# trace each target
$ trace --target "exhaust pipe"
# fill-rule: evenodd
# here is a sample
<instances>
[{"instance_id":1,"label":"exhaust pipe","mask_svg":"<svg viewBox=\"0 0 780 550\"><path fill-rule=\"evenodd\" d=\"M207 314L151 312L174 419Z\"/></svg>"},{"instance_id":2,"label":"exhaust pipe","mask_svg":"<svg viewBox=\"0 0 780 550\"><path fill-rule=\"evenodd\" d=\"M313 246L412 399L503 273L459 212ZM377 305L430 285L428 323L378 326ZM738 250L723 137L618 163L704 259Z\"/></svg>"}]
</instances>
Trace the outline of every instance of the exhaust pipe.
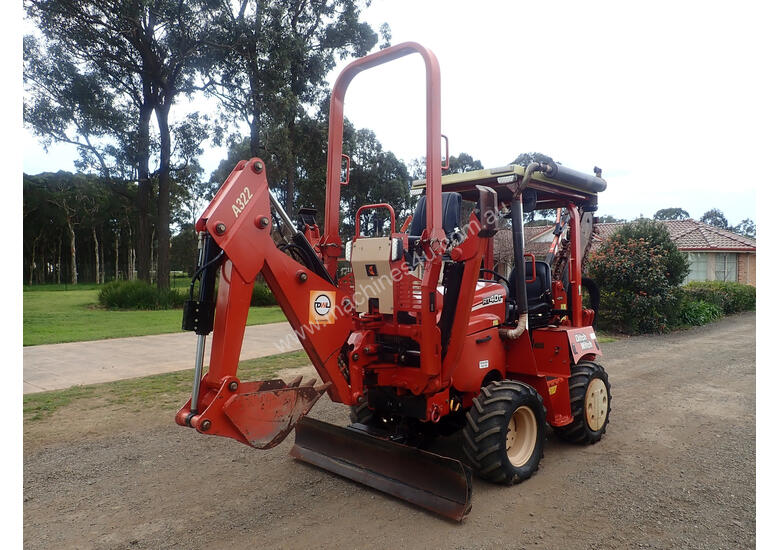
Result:
<instances>
[{"instance_id":1,"label":"exhaust pipe","mask_svg":"<svg viewBox=\"0 0 780 550\"><path fill-rule=\"evenodd\" d=\"M512 236L513 240L514 262L516 271L514 292L519 316L517 326L512 329L502 329L498 332L502 338L513 340L519 338L528 328L528 308L525 277L524 241L522 194L528 186L534 172L544 169L547 165L536 162L532 162L526 167L524 177L520 184L516 187L511 204Z\"/></svg>"}]
</instances>

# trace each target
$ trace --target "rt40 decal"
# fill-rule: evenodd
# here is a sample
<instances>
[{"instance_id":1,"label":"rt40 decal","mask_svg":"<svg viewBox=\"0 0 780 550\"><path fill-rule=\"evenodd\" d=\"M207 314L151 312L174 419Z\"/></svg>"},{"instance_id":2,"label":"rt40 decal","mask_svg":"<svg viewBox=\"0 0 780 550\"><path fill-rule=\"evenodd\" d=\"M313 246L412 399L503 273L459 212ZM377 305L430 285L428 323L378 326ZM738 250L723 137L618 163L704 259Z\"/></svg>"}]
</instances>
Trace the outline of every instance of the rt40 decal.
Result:
<instances>
[{"instance_id":1,"label":"rt40 decal","mask_svg":"<svg viewBox=\"0 0 780 550\"><path fill-rule=\"evenodd\" d=\"M232 206L232 210L236 219L246 207L253 195L248 187L244 187L244 189L239 195Z\"/></svg>"}]
</instances>

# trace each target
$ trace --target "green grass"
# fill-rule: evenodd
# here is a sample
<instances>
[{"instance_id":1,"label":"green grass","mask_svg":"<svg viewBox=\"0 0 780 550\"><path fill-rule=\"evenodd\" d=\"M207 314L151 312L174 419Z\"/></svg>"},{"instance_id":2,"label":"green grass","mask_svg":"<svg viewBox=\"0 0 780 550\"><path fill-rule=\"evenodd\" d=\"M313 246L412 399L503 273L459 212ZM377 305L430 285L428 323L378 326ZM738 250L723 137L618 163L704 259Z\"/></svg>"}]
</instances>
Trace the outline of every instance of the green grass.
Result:
<instances>
[{"instance_id":1,"label":"green grass","mask_svg":"<svg viewBox=\"0 0 780 550\"><path fill-rule=\"evenodd\" d=\"M102 406L122 406L137 410L148 407L170 408L184 404L192 387L193 369L106 383L72 387L67 389L36 393L25 395L23 399L23 417L25 422L33 422L47 418L63 407L79 401L90 400L95 402L95 408ZM303 350L239 362L238 375L241 380L259 380L271 378L281 369L303 366L309 364L309 357Z\"/></svg>"},{"instance_id":2,"label":"green grass","mask_svg":"<svg viewBox=\"0 0 780 550\"><path fill-rule=\"evenodd\" d=\"M601 331L596 331L598 342L603 343L607 343L614 342L618 340L618 338Z\"/></svg>"},{"instance_id":3,"label":"green grass","mask_svg":"<svg viewBox=\"0 0 780 550\"><path fill-rule=\"evenodd\" d=\"M78 285L78 290L56 291L57 285L47 285L34 288L26 287L23 293L23 346L68 342L180 332L182 310L126 311L105 310L97 306L97 285ZM247 324L254 325L285 321L284 315L278 306L250 308Z\"/></svg>"}]
</instances>

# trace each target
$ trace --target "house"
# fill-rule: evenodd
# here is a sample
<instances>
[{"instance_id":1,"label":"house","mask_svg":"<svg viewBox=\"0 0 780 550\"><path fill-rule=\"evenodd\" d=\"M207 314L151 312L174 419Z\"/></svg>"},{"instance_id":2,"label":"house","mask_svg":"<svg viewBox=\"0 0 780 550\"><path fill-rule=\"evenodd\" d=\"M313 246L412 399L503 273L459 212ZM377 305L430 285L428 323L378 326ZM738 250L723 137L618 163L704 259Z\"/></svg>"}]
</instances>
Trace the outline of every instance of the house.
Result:
<instances>
[{"instance_id":1,"label":"house","mask_svg":"<svg viewBox=\"0 0 780 550\"><path fill-rule=\"evenodd\" d=\"M667 220L662 222L667 228L673 241L681 252L687 254L690 267L690 271L684 282L697 281L733 281L756 286L756 240L751 238L692 219L685 220ZM594 241L596 246L605 240L623 224L616 223L600 223Z\"/></svg>"},{"instance_id":2,"label":"house","mask_svg":"<svg viewBox=\"0 0 780 550\"><path fill-rule=\"evenodd\" d=\"M684 282L713 280L726 281L733 281L756 286L756 240L693 219L661 221L669 231L671 238L681 252L688 256L690 271ZM552 242L554 226L524 226L525 242L525 252L533 254L539 259L544 259ZM500 274L508 276L512 263L512 246L510 229L499 230L496 236L495 253L495 269ZM618 223L597 223L593 246L597 247L612 235L622 224Z\"/></svg>"}]
</instances>

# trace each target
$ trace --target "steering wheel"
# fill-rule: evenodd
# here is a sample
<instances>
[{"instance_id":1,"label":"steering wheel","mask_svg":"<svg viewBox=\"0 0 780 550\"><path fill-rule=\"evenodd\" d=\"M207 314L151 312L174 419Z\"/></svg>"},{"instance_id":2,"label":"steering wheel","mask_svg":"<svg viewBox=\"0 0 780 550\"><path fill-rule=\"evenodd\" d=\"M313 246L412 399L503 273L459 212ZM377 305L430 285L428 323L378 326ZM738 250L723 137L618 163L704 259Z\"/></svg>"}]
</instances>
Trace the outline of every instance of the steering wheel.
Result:
<instances>
[{"instance_id":1,"label":"steering wheel","mask_svg":"<svg viewBox=\"0 0 780 550\"><path fill-rule=\"evenodd\" d=\"M492 270L488 269L482 268L479 273L482 274L483 272L492 274L493 276L502 281L506 283L508 291L509 290L511 290L511 285L509 281L507 279L496 272Z\"/></svg>"}]
</instances>

